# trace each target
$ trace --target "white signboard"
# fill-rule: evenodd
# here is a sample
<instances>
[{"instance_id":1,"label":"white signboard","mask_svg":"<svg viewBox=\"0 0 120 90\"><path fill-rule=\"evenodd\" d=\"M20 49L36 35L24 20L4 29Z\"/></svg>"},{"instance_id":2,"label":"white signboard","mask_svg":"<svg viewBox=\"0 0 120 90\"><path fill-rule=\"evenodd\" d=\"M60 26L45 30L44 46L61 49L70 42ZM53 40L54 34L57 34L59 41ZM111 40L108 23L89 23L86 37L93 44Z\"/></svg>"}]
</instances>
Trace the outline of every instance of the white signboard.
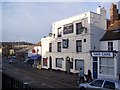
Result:
<instances>
[{"instance_id":1,"label":"white signboard","mask_svg":"<svg viewBox=\"0 0 120 90\"><path fill-rule=\"evenodd\" d=\"M113 52L93 52L91 53L93 57L113 57L113 55L114 57Z\"/></svg>"}]
</instances>

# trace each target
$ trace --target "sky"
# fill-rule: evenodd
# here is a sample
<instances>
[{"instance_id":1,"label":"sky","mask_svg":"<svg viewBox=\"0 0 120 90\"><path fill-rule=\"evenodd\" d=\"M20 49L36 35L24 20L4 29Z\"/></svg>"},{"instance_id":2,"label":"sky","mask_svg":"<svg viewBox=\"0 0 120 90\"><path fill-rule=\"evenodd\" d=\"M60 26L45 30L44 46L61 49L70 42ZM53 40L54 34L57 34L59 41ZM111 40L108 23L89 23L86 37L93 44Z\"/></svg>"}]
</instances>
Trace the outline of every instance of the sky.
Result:
<instances>
[{"instance_id":1,"label":"sky","mask_svg":"<svg viewBox=\"0 0 120 90\"><path fill-rule=\"evenodd\" d=\"M7 42L11 41L13 42L22 41L34 43L34 44L40 41L42 37L47 36L51 32L51 28L52 22L58 21L62 19L63 19L80 14L81 14L87 11L91 11L96 12L97 7L100 6L105 7L107 11L107 16L109 19L109 12L112 1L113 2L115 3L119 1L112 0L108 2L102 2L104 1L98 2L87 2L88 0L87 1L83 0L83 2L78 2L77 0L73 2L72 0L68 2L59 2L55 2L55 0L49 2L45 0L43 0L47 2L41 2L37 0L33 2L32 0L19 0L19 2L18 2L15 0L5 0L0 3L0 21L1 19L0 26L0 32L1 30L0 37L0 41L7 41Z\"/></svg>"}]
</instances>

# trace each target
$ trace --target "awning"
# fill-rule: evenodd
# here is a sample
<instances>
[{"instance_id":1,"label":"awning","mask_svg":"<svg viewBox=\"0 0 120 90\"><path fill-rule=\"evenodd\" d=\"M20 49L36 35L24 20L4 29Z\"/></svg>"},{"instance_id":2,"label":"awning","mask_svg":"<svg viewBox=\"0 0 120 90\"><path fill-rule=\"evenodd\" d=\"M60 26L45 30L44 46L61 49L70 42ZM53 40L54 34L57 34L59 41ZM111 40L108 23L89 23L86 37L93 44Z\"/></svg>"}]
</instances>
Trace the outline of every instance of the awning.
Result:
<instances>
[{"instance_id":1,"label":"awning","mask_svg":"<svg viewBox=\"0 0 120 90\"><path fill-rule=\"evenodd\" d=\"M41 56L39 55L35 55L30 57L32 59L41 59Z\"/></svg>"}]
</instances>

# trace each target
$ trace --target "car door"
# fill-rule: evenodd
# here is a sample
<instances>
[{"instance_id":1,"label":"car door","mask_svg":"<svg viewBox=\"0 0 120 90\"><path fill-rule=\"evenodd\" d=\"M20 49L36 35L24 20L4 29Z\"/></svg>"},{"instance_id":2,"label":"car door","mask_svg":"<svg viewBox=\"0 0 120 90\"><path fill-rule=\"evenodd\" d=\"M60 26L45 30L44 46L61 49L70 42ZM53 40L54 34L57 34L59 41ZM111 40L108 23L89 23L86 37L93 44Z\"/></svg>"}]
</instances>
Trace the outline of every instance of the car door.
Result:
<instances>
[{"instance_id":1,"label":"car door","mask_svg":"<svg viewBox=\"0 0 120 90\"><path fill-rule=\"evenodd\" d=\"M87 90L101 90L104 80L96 80L92 82L87 86Z\"/></svg>"},{"instance_id":2,"label":"car door","mask_svg":"<svg viewBox=\"0 0 120 90\"><path fill-rule=\"evenodd\" d=\"M104 86L103 84L103 89L101 90L115 90L115 83L111 81L105 81Z\"/></svg>"}]
</instances>

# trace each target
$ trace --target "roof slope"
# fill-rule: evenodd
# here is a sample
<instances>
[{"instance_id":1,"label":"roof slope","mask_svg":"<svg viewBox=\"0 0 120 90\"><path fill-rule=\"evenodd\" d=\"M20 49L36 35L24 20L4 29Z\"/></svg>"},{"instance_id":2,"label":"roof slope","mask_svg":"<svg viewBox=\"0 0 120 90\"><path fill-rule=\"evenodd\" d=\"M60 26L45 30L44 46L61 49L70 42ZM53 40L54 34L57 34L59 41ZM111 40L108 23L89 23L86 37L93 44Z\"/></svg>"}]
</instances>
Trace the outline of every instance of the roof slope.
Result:
<instances>
[{"instance_id":1,"label":"roof slope","mask_svg":"<svg viewBox=\"0 0 120 90\"><path fill-rule=\"evenodd\" d=\"M115 40L120 40L120 29L115 29L117 30L110 30L106 31L106 32L103 37L102 37L100 41Z\"/></svg>"}]
</instances>

